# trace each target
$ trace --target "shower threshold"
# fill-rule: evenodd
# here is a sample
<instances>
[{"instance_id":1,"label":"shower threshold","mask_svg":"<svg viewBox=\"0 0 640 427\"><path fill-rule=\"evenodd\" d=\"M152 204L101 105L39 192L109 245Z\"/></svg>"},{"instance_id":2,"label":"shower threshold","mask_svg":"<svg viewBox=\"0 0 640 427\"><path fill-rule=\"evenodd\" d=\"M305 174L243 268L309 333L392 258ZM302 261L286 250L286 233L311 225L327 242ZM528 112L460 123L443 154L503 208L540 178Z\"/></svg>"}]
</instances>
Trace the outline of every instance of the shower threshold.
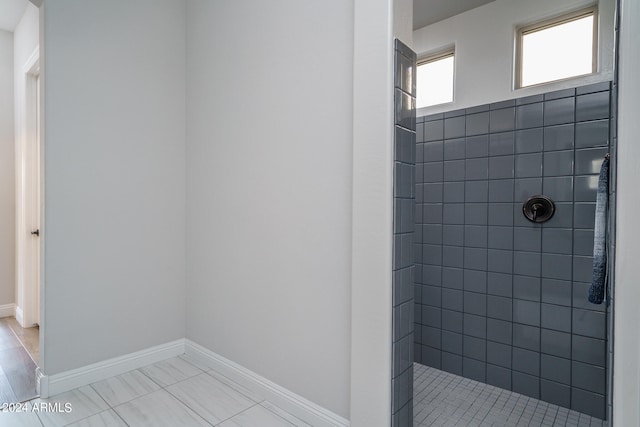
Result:
<instances>
[{"instance_id":1,"label":"shower threshold","mask_svg":"<svg viewBox=\"0 0 640 427\"><path fill-rule=\"evenodd\" d=\"M608 422L562 407L483 383L416 363L414 363L414 386L413 399L414 427L463 426L491 427L552 426L607 427Z\"/></svg>"}]
</instances>

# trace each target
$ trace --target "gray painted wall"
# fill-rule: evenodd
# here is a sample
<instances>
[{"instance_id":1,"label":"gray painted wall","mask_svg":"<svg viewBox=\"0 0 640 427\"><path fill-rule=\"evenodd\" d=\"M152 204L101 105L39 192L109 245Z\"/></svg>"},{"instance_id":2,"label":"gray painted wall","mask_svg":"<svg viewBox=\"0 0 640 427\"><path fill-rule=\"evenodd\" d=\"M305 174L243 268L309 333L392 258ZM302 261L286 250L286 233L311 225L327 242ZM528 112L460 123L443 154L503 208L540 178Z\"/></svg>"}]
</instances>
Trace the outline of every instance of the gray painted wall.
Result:
<instances>
[{"instance_id":1,"label":"gray painted wall","mask_svg":"<svg viewBox=\"0 0 640 427\"><path fill-rule=\"evenodd\" d=\"M606 362L606 307L588 304L587 294L591 273L595 192L600 164L608 150L609 128L609 82L418 118L417 128L416 259L415 361L603 418L605 414ZM533 194L546 194L556 202L556 213L550 221L542 225L529 223L522 214L522 202Z\"/></svg>"}]
</instances>

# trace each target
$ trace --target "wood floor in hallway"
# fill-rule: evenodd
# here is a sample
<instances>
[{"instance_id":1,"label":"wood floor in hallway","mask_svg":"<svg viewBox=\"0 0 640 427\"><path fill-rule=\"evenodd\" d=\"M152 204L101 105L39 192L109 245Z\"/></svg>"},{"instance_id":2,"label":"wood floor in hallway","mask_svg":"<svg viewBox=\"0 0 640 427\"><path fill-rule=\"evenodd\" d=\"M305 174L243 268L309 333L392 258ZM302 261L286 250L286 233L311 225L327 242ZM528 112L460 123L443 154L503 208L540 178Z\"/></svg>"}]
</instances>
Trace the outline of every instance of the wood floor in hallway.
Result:
<instances>
[{"instance_id":1,"label":"wood floor in hallway","mask_svg":"<svg viewBox=\"0 0 640 427\"><path fill-rule=\"evenodd\" d=\"M37 396L36 389L35 372L39 356L39 332L38 327L23 329L14 317L0 319L0 403L13 402L20 402L32 399Z\"/></svg>"}]
</instances>

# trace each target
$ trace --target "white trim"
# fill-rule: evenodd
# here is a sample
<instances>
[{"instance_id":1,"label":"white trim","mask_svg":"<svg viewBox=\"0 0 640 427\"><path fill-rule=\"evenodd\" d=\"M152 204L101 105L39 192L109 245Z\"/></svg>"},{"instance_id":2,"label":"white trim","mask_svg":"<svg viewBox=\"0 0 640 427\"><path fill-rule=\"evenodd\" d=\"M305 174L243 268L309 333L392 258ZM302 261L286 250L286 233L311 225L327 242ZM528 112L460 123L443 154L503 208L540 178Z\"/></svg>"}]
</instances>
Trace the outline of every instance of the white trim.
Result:
<instances>
[{"instance_id":1,"label":"white trim","mask_svg":"<svg viewBox=\"0 0 640 427\"><path fill-rule=\"evenodd\" d=\"M18 323L22 326L23 326L23 312L21 307L17 306L15 308L15 317Z\"/></svg>"},{"instance_id":2,"label":"white trim","mask_svg":"<svg viewBox=\"0 0 640 427\"><path fill-rule=\"evenodd\" d=\"M178 340L96 363L79 368L48 376L38 369L37 380L40 390L40 397L44 398L58 394L99 381L170 358L183 354L185 350L185 342L183 338Z\"/></svg>"},{"instance_id":3,"label":"white trim","mask_svg":"<svg viewBox=\"0 0 640 427\"><path fill-rule=\"evenodd\" d=\"M0 305L0 318L10 317L15 316L16 310L15 304L11 302L11 304Z\"/></svg>"},{"instance_id":4,"label":"white trim","mask_svg":"<svg viewBox=\"0 0 640 427\"><path fill-rule=\"evenodd\" d=\"M212 351L186 338L185 343L185 351L188 356L245 387L265 399L275 404L279 407L313 426L331 426L346 427L350 425L349 421L336 414L281 386L240 365L223 357Z\"/></svg>"},{"instance_id":5,"label":"white trim","mask_svg":"<svg viewBox=\"0 0 640 427\"><path fill-rule=\"evenodd\" d=\"M36 392L41 398L45 398L49 397L49 386L48 388L49 381L49 377L44 374L41 367L37 367L36 370Z\"/></svg>"}]
</instances>

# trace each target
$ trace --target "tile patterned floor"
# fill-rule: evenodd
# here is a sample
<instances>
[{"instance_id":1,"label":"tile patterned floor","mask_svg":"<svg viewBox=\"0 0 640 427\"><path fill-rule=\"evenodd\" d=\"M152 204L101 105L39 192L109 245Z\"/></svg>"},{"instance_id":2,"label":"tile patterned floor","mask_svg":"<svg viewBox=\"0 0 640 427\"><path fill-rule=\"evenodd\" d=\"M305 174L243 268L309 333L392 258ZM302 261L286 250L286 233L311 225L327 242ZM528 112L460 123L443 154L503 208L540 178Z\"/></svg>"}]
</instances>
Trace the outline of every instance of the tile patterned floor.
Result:
<instances>
[{"instance_id":1,"label":"tile patterned floor","mask_svg":"<svg viewBox=\"0 0 640 427\"><path fill-rule=\"evenodd\" d=\"M545 426L556 427L576 426L581 427L608 427L607 422L587 415L522 395L419 364L414 364L414 427L458 426L495 427Z\"/></svg>"},{"instance_id":2,"label":"tile patterned floor","mask_svg":"<svg viewBox=\"0 0 640 427\"><path fill-rule=\"evenodd\" d=\"M40 412L16 413L0 412L0 426L14 427L59 427L63 426L84 427L136 427L141 426L164 427L194 426L249 427L309 427L309 425L229 379L208 369L185 356L173 358L55 396L49 399L35 399L29 403L72 404L73 412Z\"/></svg>"}]
</instances>

